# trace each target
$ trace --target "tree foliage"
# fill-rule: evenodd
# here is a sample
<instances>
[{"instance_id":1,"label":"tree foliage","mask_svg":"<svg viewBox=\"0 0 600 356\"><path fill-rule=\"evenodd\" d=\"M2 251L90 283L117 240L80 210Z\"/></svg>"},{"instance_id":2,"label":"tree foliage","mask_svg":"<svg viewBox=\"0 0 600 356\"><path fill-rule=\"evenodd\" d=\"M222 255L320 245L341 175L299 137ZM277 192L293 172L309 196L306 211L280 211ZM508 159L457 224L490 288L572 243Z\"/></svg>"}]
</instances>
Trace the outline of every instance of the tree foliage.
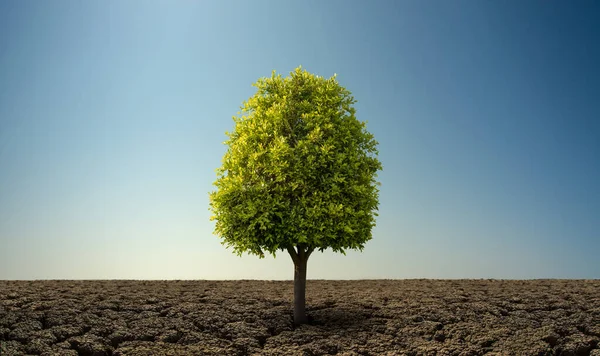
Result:
<instances>
[{"instance_id":1,"label":"tree foliage","mask_svg":"<svg viewBox=\"0 0 600 356\"><path fill-rule=\"evenodd\" d=\"M234 116L235 129L227 133L228 139L225 143L228 147L220 167L217 171L216 190L210 193L211 219L216 221L215 233L222 239L222 243L239 254L246 252L263 257L265 253L275 253L300 247L309 253L315 250L323 251L328 248L343 253L348 249L363 249L365 243L372 238L371 231L377 215L379 184L376 180L377 173L382 167L377 157L377 141L366 129L366 124L355 117L354 99L350 92L339 84L335 75L328 79L311 74L299 67L285 77L272 73L271 77L262 78L253 84L257 89L256 93L243 103L238 116Z\"/></svg>"}]
</instances>

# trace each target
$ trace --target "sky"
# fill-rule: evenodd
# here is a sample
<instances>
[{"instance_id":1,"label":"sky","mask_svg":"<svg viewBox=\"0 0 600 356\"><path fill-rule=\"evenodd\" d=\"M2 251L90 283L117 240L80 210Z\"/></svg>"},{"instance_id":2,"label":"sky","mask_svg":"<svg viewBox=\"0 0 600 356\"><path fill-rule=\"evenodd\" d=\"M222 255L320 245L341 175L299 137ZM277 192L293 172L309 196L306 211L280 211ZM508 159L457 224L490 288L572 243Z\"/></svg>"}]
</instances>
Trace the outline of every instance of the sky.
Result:
<instances>
[{"instance_id":1,"label":"sky","mask_svg":"<svg viewBox=\"0 0 600 356\"><path fill-rule=\"evenodd\" d=\"M357 114L377 140L382 164L379 214L372 238L361 252L349 251L346 256L328 251L313 254L308 263L308 279L494 278L501 279L565 278L600 279L600 40L600 3L593 1L283 1L116 1L28 1L0 0L0 279L293 279L293 265L288 253L262 259L251 255L237 256L221 245L210 219L208 196L226 148L223 143L241 104L256 91L250 84L274 71L286 75L298 66L325 78L337 73L338 81L355 96Z\"/></svg>"}]
</instances>

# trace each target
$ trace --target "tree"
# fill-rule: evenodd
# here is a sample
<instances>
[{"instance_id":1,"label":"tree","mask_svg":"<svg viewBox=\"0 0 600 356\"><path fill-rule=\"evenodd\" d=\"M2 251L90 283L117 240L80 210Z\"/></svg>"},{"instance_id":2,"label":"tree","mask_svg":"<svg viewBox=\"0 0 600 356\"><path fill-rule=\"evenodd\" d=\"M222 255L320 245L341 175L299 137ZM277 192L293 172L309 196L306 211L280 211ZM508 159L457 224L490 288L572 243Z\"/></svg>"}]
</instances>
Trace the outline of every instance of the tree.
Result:
<instances>
[{"instance_id":1,"label":"tree","mask_svg":"<svg viewBox=\"0 0 600 356\"><path fill-rule=\"evenodd\" d=\"M217 170L216 191L210 192L211 220L216 220L215 231L225 246L230 247L239 255L246 252L263 258L266 252L275 256L277 251L287 251L294 262L294 323L306 324L305 299L307 260L315 250L323 251L328 248L344 254L347 249L363 250L365 243L371 239L378 207L379 184L376 180L377 171L383 168L377 157L377 141L366 129L366 124L355 117L354 100L350 92L339 84L335 75L328 79L311 74L299 67L284 78L273 71L270 78L262 78L253 84L257 89L256 93L244 102L238 115L233 117L235 130L226 133L229 138L225 143L228 147L221 165Z\"/></svg>"}]
</instances>

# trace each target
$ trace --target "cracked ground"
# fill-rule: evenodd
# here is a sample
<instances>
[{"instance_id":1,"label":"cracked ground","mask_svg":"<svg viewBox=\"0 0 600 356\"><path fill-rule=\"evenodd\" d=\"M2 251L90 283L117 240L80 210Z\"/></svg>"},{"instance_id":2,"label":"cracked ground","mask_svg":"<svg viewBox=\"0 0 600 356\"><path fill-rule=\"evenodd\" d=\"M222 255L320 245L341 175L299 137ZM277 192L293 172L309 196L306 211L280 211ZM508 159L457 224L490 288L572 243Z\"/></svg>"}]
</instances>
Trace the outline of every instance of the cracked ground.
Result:
<instances>
[{"instance_id":1,"label":"cracked ground","mask_svg":"<svg viewBox=\"0 0 600 356\"><path fill-rule=\"evenodd\" d=\"M0 350L2 355L261 355L584 355L600 356L600 280L542 280L520 281L488 280L382 280L336 281L308 280L307 285L307 308L310 324L294 328L292 321L293 284L289 281L0 281Z\"/></svg>"}]
</instances>

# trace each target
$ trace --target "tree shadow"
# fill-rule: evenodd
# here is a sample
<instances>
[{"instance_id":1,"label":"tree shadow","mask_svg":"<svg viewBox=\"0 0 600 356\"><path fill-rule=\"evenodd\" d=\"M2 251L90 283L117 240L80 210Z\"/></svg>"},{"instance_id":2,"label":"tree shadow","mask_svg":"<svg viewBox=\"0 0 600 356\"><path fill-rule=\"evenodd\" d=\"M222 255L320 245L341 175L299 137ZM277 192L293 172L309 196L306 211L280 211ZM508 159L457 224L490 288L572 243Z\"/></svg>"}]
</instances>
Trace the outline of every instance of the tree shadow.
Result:
<instances>
[{"instance_id":1,"label":"tree shadow","mask_svg":"<svg viewBox=\"0 0 600 356\"><path fill-rule=\"evenodd\" d=\"M355 307L346 306L342 307L337 307L319 307L307 308L307 314L309 321L309 325L321 326L333 329L346 329L354 327L364 324L370 319L372 318L372 312L363 308L357 306Z\"/></svg>"}]
</instances>

